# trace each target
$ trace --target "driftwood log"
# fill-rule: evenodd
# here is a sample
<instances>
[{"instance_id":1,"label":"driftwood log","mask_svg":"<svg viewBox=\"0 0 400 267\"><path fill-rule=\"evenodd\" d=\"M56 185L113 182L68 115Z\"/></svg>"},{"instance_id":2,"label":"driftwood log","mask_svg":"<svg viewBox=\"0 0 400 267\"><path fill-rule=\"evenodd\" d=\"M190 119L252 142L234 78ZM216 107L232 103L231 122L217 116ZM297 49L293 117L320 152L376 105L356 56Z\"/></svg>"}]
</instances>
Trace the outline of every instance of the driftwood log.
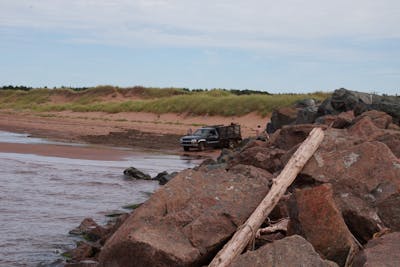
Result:
<instances>
[{"instance_id":1,"label":"driftwood log","mask_svg":"<svg viewBox=\"0 0 400 267\"><path fill-rule=\"evenodd\" d=\"M230 265L235 258L242 252L249 242L255 235L257 231L268 215L273 209L289 187L295 179L298 174L320 145L324 137L323 129L319 128L314 128L310 133L306 140L304 141L293 155L278 177L276 177L270 190L266 196L245 223L239 227L237 231L231 239L214 258L208 267L225 267Z\"/></svg>"},{"instance_id":2,"label":"driftwood log","mask_svg":"<svg viewBox=\"0 0 400 267\"><path fill-rule=\"evenodd\" d=\"M287 232L288 224L289 224L289 220L288 218L284 218L276 223L270 225L270 226L263 228L258 229L256 233L256 238L259 238L262 234L266 234L273 233L278 231L282 231Z\"/></svg>"}]
</instances>

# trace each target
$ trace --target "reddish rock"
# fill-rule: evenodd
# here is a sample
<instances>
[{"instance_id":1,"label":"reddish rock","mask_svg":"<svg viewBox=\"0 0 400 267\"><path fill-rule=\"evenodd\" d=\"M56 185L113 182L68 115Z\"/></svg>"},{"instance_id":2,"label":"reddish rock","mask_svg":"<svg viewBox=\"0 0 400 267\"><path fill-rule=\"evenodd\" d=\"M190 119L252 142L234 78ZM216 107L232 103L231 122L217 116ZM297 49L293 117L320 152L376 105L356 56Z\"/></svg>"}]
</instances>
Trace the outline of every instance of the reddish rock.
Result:
<instances>
[{"instance_id":1,"label":"reddish rock","mask_svg":"<svg viewBox=\"0 0 400 267\"><path fill-rule=\"evenodd\" d=\"M64 254L69 258L71 258L67 261L75 262L74 263L82 261L89 258L93 257L96 252L96 248L95 248L89 244L84 242L82 242L78 244L77 247L65 253Z\"/></svg>"},{"instance_id":2,"label":"reddish rock","mask_svg":"<svg viewBox=\"0 0 400 267\"><path fill-rule=\"evenodd\" d=\"M400 188L400 161L395 157L387 146L379 142L367 142L356 145L351 141L333 141L334 134L330 130L326 132L326 137L318 150L305 166L301 173L304 176L311 177L318 182L328 182L333 185L333 189L335 201L342 213L349 228L359 241L363 243L369 240L375 232L379 231L379 227L382 223L377 214L375 207L378 199L381 200L392 194L393 190L398 191Z\"/></svg>"},{"instance_id":3,"label":"reddish rock","mask_svg":"<svg viewBox=\"0 0 400 267\"><path fill-rule=\"evenodd\" d=\"M384 135L378 137L376 140L381 142L387 145L391 150L396 157L400 158L400 131L386 131Z\"/></svg>"},{"instance_id":4,"label":"reddish rock","mask_svg":"<svg viewBox=\"0 0 400 267\"><path fill-rule=\"evenodd\" d=\"M250 140L243 148L242 150L251 149L249 148L258 147L267 147L267 142L259 140Z\"/></svg>"},{"instance_id":5,"label":"reddish rock","mask_svg":"<svg viewBox=\"0 0 400 267\"><path fill-rule=\"evenodd\" d=\"M321 116L316 119L315 123L318 124L322 124L328 126L332 125L333 122L337 119L337 115L323 115L325 116Z\"/></svg>"},{"instance_id":6,"label":"reddish rock","mask_svg":"<svg viewBox=\"0 0 400 267\"><path fill-rule=\"evenodd\" d=\"M98 224L91 218L85 218L80 224L79 226L69 232L70 234L81 235L85 233L98 226Z\"/></svg>"},{"instance_id":7,"label":"reddish rock","mask_svg":"<svg viewBox=\"0 0 400 267\"><path fill-rule=\"evenodd\" d=\"M71 234L79 235L83 235L87 240L92 241L96 241L102 239L106 236L108 235L109 231L107 228L100 226L91 218L85 218L78 227L74 229L69 232Z\"/></svg>"},{"instance_id":8,"label":"reddish rock","mask_svg":"<svg viewBox=\"0 0 400 267\"><path fill-rule=\"evenodd\" d=\"M276 134L269 140L269 145L284 150L288 150L297 145L301 143L306 139L313 128L318 127L327 128L321 125L317 126L312 124L302 124L300 125L293 125L285 126Z\"/></svg>"},{"instance_id":9,"label":"reddish rock","mask_svg":"<svg viewBox=\"0 0 400 267\"><path fill-rule=\"evenodd\" d=\"M364 141L369 141L374 140L385 133L384 131L376 126L370 117L366 116L357 120L357 118L355 124L350 127L348 131L350 135L355 136L363 140Z\"/></svg>"},{"instance_id":10,"label":"reddish rock","mask_svg":"<svg viewBox=\"0 0 400 267\"><path fill-rule=\"evenodd\" d=\"M370 267L395 267L400 266L400 257L399 253L400 249L400 232L394 232L372 240L368 242L364 249L357 254L353 262L352 266L357 267L367 266Z\"/></svg>"},{"instance_id":11,"label":"reddish rock","mask_svg":"<svg viewBox=\"0 0 400 267\"><path fill-rule=\"evenodd\" d=\"M332 123L332 127L341 129L346 128L350 126L354 118L354 114L353 111L346 111L348 112L343 112L338 115Z\"/></svg>"},{"instance_id":12,"label":"reddish rock","mask_svg":"<svg viewBox=\"0 0 400 267\"><path fill-rule=\"evenodd\" d=\"M379 203L377 207L378 207L378 214L380 218L381 218L385 225L387 227L395 231L400 231L400 193L396 193L387 198Z\"/></svg>"},{"instance_id":13,"label":"reddish rock","mask_svg":"<svg viewBox=\"0 0 400 267\"><path fill-rule=\"evenodd\" d=\"M324 184L316 187L298 190L294 193L295 201L290 208L291 219L290 224L290 229L295 232L304 236L322 256L328 259L336 262L341 266L345 266L347 257L351 253L357 249L357 247L351 233L347 227L342 217L341 213L337 207L333 198L331 184Z\"/></svg>"},{"instance_id":14,"label":"reddish rock","mask_svg":"<svg viewBox=\"0 0 400 267\"><path fill-rule=\"evenodd\" d=\"M375 110L371 110L363 113L354 120L353 123L356 123L366 117L369 117L376 127L383 129L387 129L388 127L392 122L392 117L386 113L381 111Z\"/></svg>"},{"instance_id":15,"label":"reddish rock","mask_svg":"<svg viewBox=\"0 0 400 267\"><path fill-rule=\"evenodd\" d=\"M389 124L388 128L389 130L393 130L400 131L400 126L396 124L392 123L390 124Z\"/></svg>"},{"instance_id":16,"label":"reddish rock","mask_svg":"<svg viewBox=\"0 0 400 267\"><path fill-rule=\"evenodd\" d=\"M348 186L350 190L355 192L359 195L368 194L373 190L381 183L387 181L393 182L400 189L400 168L398 167L399 161L387 146L380 142L367 142L348 147L340 147L340 150L332 151L325 151L323 145L314 155L305 166L301 173L306 174L313 177L320 182L329 182L333 184L339 183L344 186ZM333 145L327 145L328 148Z\"/></svg>"},{"instance_id":17,"label":"reddish rock","mask_svg":"<svg viewBox=\"0 0 400 267\"><path fill-rule=\"evenodd\" d=\"M329 267L327 266L333 267L338 266L334 262L323 260L314 249L312 245L300 236L294 235L263 246L255 251L249 251L239 256L232 262L231 267L245 267L243 266L262 267L270 266L277 267L285 267L290 266L297 267L310 266Z\"/></svg>"},{"instance_id":18,"label":"reddish rock","mask_svg":"<svg viewBox=\"0 0 400 267\"><path fill-rule=\"evenodd\" d=\"M151 198L134 212L105 244L100 255L100 266L189 266L205 264L209 261L240 225L245 221L269 190L268 185L272 178L271 174L264 170L250 166L237 165L228 172L224 169L214 169L207 171L186 170L181 172L165 186L153 194Z\"/></svg>"},{"instance_id":19,"label":"reddish rock","mask_svg":"<svg viewBox=\"0 0 400 267\"><path fill-rule=\"evenodd\" d=\"M100 241L101 246L102 245L106 244L105 243L111 235L115 233L118 229L124 222L129 216L128 212L123 214L117 217L115 221L111 221L106 225L107 233L108 234L104 235Z\"/></svg>"},{"instance_id":20,"label":"reddish rock","mask_svg":"<svg viewBox=\"0 0 400 267\"><path fill-rule=\"evenodd\" d=\"M284 155L286 151L279 149L273 149L262 146L251 146L253 147L247 148L236 155L234 157L229 163L228 168L239 164L250 165L260 168L264 169L272 173L281 170L283 166L280 158Z\"/></svg>"}]
</instances>

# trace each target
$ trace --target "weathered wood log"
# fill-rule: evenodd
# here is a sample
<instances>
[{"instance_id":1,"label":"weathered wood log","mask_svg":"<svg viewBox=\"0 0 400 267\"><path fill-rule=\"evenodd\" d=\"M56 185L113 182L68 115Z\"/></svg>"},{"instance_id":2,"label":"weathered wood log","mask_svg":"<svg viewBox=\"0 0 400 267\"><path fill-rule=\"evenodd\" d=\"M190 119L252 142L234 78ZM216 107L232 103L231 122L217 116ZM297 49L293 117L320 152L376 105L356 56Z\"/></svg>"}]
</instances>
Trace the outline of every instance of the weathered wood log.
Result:
<instances>
[{"instance_id":1,"label":"weathered wood log","mask_svg":"<svg viewBox=\"0 0 400 267\"><path fill-rule=\"evenodd\" d=\"M278 222L264 228L261 228L257 230L256 234L256 238L259 238L262 234L266 234L273 233L279 231L283 231L287 232L288 224L289 224L289 220L288 218L284 218Z\"/></svg>"},{"instance_id":2,"label":"weathered wood log","mask_svg":"<svg viewBox=\"0 0 400 267\"><path fill-rule=\"evenodd\" d=\"M237 231L231 239L214 258L208 267L224 267L229 266L234 259L242 252L249 242L251 238L255 236L256 232L291 184L295 179L298 174L320 145L324 137L323 129L319 128L314 128L310 133L306 140L302 143L281 172L278 177L274 179L272 187L266 196L245 223L239 227Z\"/></svg>"}]
</instances>

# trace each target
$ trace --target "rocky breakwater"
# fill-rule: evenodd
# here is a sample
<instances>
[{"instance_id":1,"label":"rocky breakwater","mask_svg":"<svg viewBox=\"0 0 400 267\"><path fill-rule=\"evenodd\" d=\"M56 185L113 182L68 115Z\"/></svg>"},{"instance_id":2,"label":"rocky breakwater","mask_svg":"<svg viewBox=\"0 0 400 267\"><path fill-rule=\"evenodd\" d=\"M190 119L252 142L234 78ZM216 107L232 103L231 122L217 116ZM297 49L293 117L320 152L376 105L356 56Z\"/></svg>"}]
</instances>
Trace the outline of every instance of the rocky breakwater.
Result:
<instances>
[{"instance_id":1,"label":"rocky breakwater","mask_svg":"<svg viewBox=\"0 0 400 267\"><path fill-rule=\"evenodd\" d=\"M163 187L153 194L151 198L133 212L105 243L96 259L95 266L206 266L238 228L242 225L268 192L273 182L273 178L277 176L300 144L314 127L322 127L325 132L324 140L268 217L263 226L272 229L274 225L286 220L286 226L269 231L263 231L254 238L247 251L234 260L231 266L351 266L377 266L400 266L398 247L400 240L399 206L400 202L400 166L399 153L400 131L392 115L379 110L367 110L357 115L350 109L340 113L317 116L313 124L297 124L283 125L272 134L268 142L250 140L234 151L224 149L217 161L207 160L198 167L180 172Z\"/></svg>"},{"instance_id":2,"label":"rocky breakwater","mask_svg":"<svg viewBox=\"0 0 400 267\"><path fill-rule=\"evenodd\" d=\"M179 173L160 190L155 193L149 200L136 210L110 239L103 248L100 254L100 266L200 266L207 264L240 225L244 222L268 191L272 176L268 171L252 166L239 164L229 170L217 165L203 165L196 169L190 169Z\"/></svg>"},{"instance_id":3,"label":"rocky breakwater","mask_svg":"<svg viewBox=\"0 0 400 267\"><path fill-rule=\"evenodd\" d=\"M398 128L400 120L400 96L383 96L374 94L358 92L341 88L334 91L331 97L328 98L319 104L313 99L306 99L298 102L292 107L285 107L274 110L271 116L271 121L266 127L267 133L272 133L286 125L304 124L311 123L333 123L335 128L343 128L349 126L354 116L358 116L364 112L373 110L377 111L381 111L391 116L389 128L393 127Z\"/></svg>"}]
</instances>

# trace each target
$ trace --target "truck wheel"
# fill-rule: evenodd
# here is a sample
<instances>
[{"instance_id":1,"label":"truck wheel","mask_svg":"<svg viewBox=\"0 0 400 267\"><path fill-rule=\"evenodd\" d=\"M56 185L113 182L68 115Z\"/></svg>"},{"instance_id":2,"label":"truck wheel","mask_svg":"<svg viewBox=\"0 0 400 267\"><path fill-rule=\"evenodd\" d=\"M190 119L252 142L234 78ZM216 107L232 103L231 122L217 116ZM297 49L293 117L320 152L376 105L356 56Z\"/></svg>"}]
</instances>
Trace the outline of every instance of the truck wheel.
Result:
<instances>
[{"instance_id":1,"label":"truck wheel","mask_svg":"<svg viewBox=\"0 0 400 267\"><path fill-rule=\"evenodd\" d=\"M205 148L204 143L205 142L200 142L198 145L199 152L200 151L204 151Z\"/></svg>"},{"instance_id":2,"label":"truck wheel","mask_svg":"<svg viewBox=\"0 0 400 267\"><path fill-rule=\"evenodd\" d=\"M183 147L184 151L189 151L190 148L188 147Z\"/></svg>"}]
</instances>

